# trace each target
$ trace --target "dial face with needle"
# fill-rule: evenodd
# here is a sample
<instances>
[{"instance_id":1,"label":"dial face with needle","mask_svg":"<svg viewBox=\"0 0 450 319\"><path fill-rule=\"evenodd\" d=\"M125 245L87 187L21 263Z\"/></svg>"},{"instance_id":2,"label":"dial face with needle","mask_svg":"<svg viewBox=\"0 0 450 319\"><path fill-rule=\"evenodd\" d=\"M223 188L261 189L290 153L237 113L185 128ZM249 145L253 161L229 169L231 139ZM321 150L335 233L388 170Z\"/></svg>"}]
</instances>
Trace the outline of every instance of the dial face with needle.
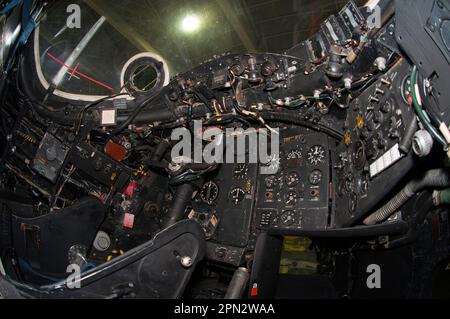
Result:
<instances>
[{"instance_id":1,"label":"dial face with needle","mask_svg":"<svg viewBox=\"0 0 450 319\"><path fill-rule=\"evenodd\" d=\"M307 156L309 164L316 166L322 164L325 160L325 149L322 147L324 146L317 145L312 147L309 149Z\"/></svg>"},{"instance_id":2,"label":"dial face with needle","mask_svg":"<svg viewBox=\"0 0 450 319\"><path fill-rule=\"evenodd\" d=\"M200 193L202 200L209 205L212 205L218 197L219 189L216 183L215 183L211 181L203 185L203 186Z\"/></svg>"},{"instance_id":3,"label":"dial face with needle","mask_svg":"<svg viewBox=\"0 0 450 319\"><path fill-rule=\"evenodd\" d=\"M271 189L272 189L277 186L279 182L278 178L274 175L272 175L265 178L265 182L266 188Z\"/></svg>"},{"instance_id":4,"label":"dial face with needle","mask_svg":"<svg viewBox=\"0 0 450 319\"><path fill-rule=\"evenodd\" d=\"M322 171L318 170L313 170L315 171L312 171L309 177L309 180L312 185L318 185L322 181L323 175Z\"/></svg>"},{"instance_id":5,"label":"dial face with needle","mask_svg":"<svg viewBox=\"0 0 450 319\"><path fill-rule=\"evenodd\" d=\"M236 187L238 188L233 188L230 193L230 200L236 205L245 199L245 192L242 188Z\"/></svg>"},{"instance_id":6,"label":"dial face with needle","mask_svg":"<svg viewBox=\"0 0 450 319\"><path fill-rule=\"evenodd\" d=\"M284 200L286 205L288 206L292 206L296 204L298 200L298 196L297 192L293 191L290 191L284 195Z\"/></svg>"},{"instance_id":7,"label":"dial face with needle","mask_svg":"<svg viewBox=\"0 0 450 319\"><path fill-rule=\"evenodd\" d=\"M294 187L299 184L300 178L300 177L298 173L296 172L290 172L286 177L286 185L289 187Z\"/></svg>"},{"instance_id":8,"label":"dial face with needle","mask_svg":"<svg viewBox=\"0 0 450 319\"><path fill-rule=\"evenodd\" d=\"M296 217L296 213L294 211L290 210L282 213L282 214L280 217L280 223L284 226L292 226L295 222Z\"/></svg>"},{"instance_id":9,"label":"dial face with needle","mask_svg":"<svg viewBox=\"0 0 450 319\"><path fill-rule=\"evenodd\" d=\"M297 149L293 149L295 150L291 150L287 155L286 158L288 161L291 160L297 160L302 159L303 156L301 150Z\"/></svg>"},{"instance_id":10,"label":"dial face with needle","mask_svg":"<svg viewBox=\"0 0 450 319\"><path fill-rule=\"evenodd\" d=\"M233 173L234 174L236 178L243 178L248 174L248 170L249 168L247 164L239 163L241 164L237 164L234 168Z\"/></svg>"}]
</instances>

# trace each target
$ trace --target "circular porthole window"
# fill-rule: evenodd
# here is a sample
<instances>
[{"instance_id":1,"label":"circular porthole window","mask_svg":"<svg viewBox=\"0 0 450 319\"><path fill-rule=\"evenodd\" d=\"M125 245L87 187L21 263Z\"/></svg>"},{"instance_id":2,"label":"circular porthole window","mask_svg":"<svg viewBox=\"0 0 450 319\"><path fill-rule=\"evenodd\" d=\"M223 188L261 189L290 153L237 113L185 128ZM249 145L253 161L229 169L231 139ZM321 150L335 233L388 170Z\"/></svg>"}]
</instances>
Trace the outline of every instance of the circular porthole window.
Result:
<instances>
[{"instance_id":1,"label":"circular porthole window","mask_svg":"<svg viewBox=\"0 0 450 319\"><path fill-rule=\"evenodd\" d=\"M132 58L125 64L121 78L122 85L128 92L136 94L151 94L159 90L169 83L169 78L168 69L166 64L162 58L152 53L142 53Z\"/></svg>"},{"instance_id":2,"label":"circular porthole window","mask_svg":"<svg viewBox=\"0 0 450 319\"><path fill-rule=\"evenodd\" d=\"M141 65L135 69L134 73L131 76L129 85L130 85L132 89L138 92L147 92L154 88L158 80L158 72L152 64L148 64L144 65Z\"/></svg>"}]
</instances>

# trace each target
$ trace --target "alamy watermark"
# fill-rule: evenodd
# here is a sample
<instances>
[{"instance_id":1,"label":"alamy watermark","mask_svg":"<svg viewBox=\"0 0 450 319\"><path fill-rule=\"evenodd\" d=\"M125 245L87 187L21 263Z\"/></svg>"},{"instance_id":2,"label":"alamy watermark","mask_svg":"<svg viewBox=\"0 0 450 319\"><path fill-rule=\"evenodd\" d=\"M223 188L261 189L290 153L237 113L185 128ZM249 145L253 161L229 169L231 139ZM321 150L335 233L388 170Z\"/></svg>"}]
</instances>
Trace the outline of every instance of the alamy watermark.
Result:
<instances>
[{"instance_id":1,"label":"alamy watermark","mask_svg":"<svg viewBox=\"0 0 450 319\"><path fill-rule=\"evenodd\" d=\"M208 128L203 127L202 121L194 121L194 134L189 130L185 128L179 128L172 131L171 139L178 142L172 149L171 155L174 163L178 164L201 163L211 164L236 163L262 164L261 170L261 174L274 174L278 171L280 142L278 129L254 128L249 128L245 130L242 128L227 128L224 130L216 127Z\"/></svg>"},{"instance_id":2,"label":"alamy watermark","mask_svg":"<svg viewBox=\"0 0 450 319\"><path fill-rule=\"evenodd\" d=\"M370 266L369 264L366 271L369 275L366 281L366 284L369 289L380 289L381 287L381 268L379 265L375 264L371 264Z\"/></svg>"},{"instance_id":3,"label":"alamy watermark","mask_svg":"<svg viewBox=\"0 0 450 319\"><path fill-rule=\"evenodd\" d=\"M381 20L381 9L379 5L376 5L372 7L370 6L367 7L367 13L370 14L366 20L367 26L370 29L378 29L382 27Z\"/></svg>"},{"instance_id":4,"label":"alamy watermark","mask_svg":"<svg viewBox=\"0 0 450 319\"><path fill-rule=\"evenodd\" d=\"M67 278L66 281L66 285L68 289L80 289L81 287L81 268L79 265L75 264L71 264L67 266L66 272L70 274Z\"/></svg>"},{"instance_id":5,"label":"alamy watermark","mask_svg":"<svg viewBox=\"0 0 450 319\"><path fill-rule=\"evenodd\" d=\"M70 14L67 18L66 23L67 28L72 29L80 29L81 27L81 9L79 5L77 4L71 4L67 6L66 12Z\"/></svg>"}]
</instances>

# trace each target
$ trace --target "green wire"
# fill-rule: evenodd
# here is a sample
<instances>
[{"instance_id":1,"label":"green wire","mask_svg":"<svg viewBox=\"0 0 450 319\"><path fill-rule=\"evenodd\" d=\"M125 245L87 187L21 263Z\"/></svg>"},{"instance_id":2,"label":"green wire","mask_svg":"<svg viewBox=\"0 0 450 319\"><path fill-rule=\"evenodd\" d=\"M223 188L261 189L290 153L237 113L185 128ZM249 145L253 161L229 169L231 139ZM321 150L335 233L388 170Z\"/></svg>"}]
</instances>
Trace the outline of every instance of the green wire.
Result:
<instances>
[{"instance_id":1,"label":"green wire","mask_svg":"<svg viewBox=\"0 0 450 319\"><path fill-rule=\"evenodd\" d=\"M437 130L428 120L421 106L419 105L415 89L417 79L417 75L418 71L416 66L414 64L411 75L410 87L413 104L414 109L419 119L426 129L433 137L436 140L443 146L445 151L449 150L448 149L448 145L445 140Z\"/></svg>"}]
</instances>

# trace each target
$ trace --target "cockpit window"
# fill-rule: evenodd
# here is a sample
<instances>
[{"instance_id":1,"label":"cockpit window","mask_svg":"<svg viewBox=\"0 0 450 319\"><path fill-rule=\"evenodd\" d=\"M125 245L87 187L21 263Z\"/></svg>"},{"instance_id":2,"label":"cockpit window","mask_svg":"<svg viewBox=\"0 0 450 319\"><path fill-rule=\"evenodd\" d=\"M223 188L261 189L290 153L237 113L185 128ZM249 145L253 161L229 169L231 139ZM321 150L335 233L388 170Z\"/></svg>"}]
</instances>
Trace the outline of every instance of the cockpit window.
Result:
<instances>
[{"instance_id":1,"label":"cockpit window","mask_svg":"<svg viewBox=\"0 0 450 319\"><path fill-rule=\"evenodd\" d=\"M78 95L105 96L119 93L130 79L124 79L125 68L133 57L146 51L158 61L164 61L168 72L172 75L189 70L194 66L223 53L250 52L282 52L298 43L317 31L322 19L343 6L346 1L311 1L307 2L278 0L246 0L234 1L228 0L212 1L200 0L183 2L171 0L112 1L98 0L75 1L71 0L52 1L46 16L41 23L37 37L38 65L41 82L46 82L47 88L53 86L57 91ZM145 90L153 84L141 82L157 76L152 68L140 69L141 73L134 77L134 85L139 92L139 85ZM136 74L136 69L130 75Z\"/></svg>"},{"instance_id":2,"label":"cockpit window","mask_svg":"<svg viewBox=\"0 0 450 319\"><path fill-rule=\"evenodd\" d=\"M52 4L45 19L41 22L39 30L39 61L45 80L59 90L67 93L83 95L110 95L119 93L121 86L121 72L128 59L141 51L129 42L129 40L110 23L108 23L105 17L98 14L89 5L79 1L80 22L79 27L69 27L72 18L76 19L77 10L68 12L68 7L75 1L58 1Z\"/></svg>"}]
</instances>

